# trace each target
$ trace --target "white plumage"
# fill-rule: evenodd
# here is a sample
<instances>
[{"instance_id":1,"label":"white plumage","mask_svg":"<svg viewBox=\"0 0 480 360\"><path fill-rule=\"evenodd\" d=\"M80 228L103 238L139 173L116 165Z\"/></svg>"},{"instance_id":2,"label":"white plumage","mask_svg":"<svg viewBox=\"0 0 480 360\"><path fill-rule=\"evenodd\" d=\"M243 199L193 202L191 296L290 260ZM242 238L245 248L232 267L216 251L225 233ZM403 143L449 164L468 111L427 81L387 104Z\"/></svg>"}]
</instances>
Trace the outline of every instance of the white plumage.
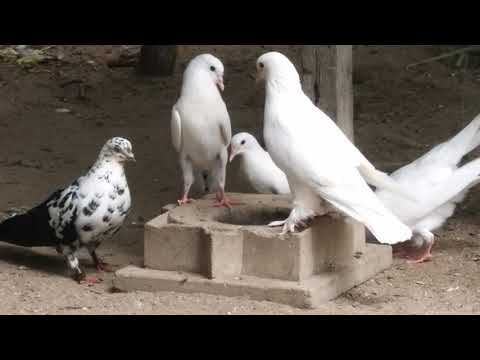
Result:
<instances>
[{"instance_id":1,"label":"white plumage","mask_svg":"<svg viewBox=\"0 0 480 360\"><path fill-rule=\"evenodd\" d=\"M285 174L275 165L268 152L262 148L255 137L250 134L244 132L238 134L233 137L230 145L231 149L230 162L236 157L240 157L240 168L247 180L258 193L267 194L290 194L290 188Z\"/></svg>"},{"instance_id":2,"label":"white plumage","mask_svg":"<svg viewBox=\"0 0 480 360\"><path fill-rule=\"evenodd\" d=\"M266 81L266 100L265 104L264 137L269 152L274 162L287 176L294 200L294 207L284 226L284 232L293 232L304 210L310 210L321 216L327 212L329 205L364 224L376 237L382 243L393 244L409 240L412 235L411 230L397 219L378 199L366 182L378 187L391 189L405 194L387 175L378 171L359 151L328 116L315 106L303 92L298 74L293 64L283 55L274 51L261 56L257 61L257 76ZM327 207L322 199L328 203Z\"/></svg>"},{"instance_id":3,"label":"white plumage","mask_svg":"<svg viewBox=\"0 0 480 360\"><path fill-rule=\"evenodd\" d=\"M421 262L427 260L431 257L430 251L434 241L434 231L442 226L448 218L452 216L458 203L463 201L469 189L480 181L480 158L459 167L462 158L480 145L480 114L457 135L448 141L438 145L422 157L394 172L391 176L397 183L415 196L418 201L414 202L405 199L387 190L381 189L377 191L377 195L384 204L406 224L413 230L416 246L427 245L425 250L414 262Z\"/></svg>"},{"instance_id":4,"label":"white plumage","mask_svg":"<svg viewBox=\"0 0 480 360\"><path fill-rule=\"evenodd\" d=\"M189 202L188 194L195 179L195 173L201 173L199 179L205 181L204 188L210 183L210 179L214 179L218 188L217 196L218 206L230 206L229 201L225 197L224 191L226 174L226 167L228 160L228 149L231 139L231 126L228 111L219 91L224 89L223 81L224 67L220 60L209 54L204 54L196 57L190 62L184 74L181 95L179 99L172 109L171 130L173 144L179 155L179 159L183 175L184 185L183 197L178 201L180 205Z\"/></svg>"}]
</instances>

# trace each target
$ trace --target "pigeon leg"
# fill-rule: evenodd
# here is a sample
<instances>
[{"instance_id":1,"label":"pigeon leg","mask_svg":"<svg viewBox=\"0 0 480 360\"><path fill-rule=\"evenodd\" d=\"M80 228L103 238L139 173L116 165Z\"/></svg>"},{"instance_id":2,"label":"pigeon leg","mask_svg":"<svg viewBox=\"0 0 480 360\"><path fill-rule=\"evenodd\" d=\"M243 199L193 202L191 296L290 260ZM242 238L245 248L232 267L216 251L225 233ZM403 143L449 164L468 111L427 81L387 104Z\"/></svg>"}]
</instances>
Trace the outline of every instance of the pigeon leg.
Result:
<instances>
[{"instance_id":1,"label":"pigeon leg","mask_svg":"<svg viewBox=\"0 0 480 360\"><path fill-rule=\"evenodd\" d=\"M79 261L77 257L75 256L74 252L71 248L67 247L62 247L61 251L65 258L68 266L74 273L73 278L80 284L85 283L92 284L96 284L102 281L94 276L87 276L80 267Z\"/></svg>"},{"instance_id":2,"label":"pigeon leg","mask_svg":"<svg viewBox=\"0 0 480 360\"><path fill-rule=\"evenodd\" d=\"M183 193L181 198L178 202L179 206L184 205L193 201L193 199L189 199L188 196L189 192L194 181L194 172L192 162L187 159L182 157L180 161L181 169L182 169L184 186Z\"/></svg>"},{"instance_id":3,"label":"pigeon leg","mask_svg":"<svg viewBox=\"0 0 480 360\"><path fill-rule=\"evenodd\" d=\"M226 207L230 209L231 209L233 205L237 205L238 203L231 201L226 197L224 190L219 190L216 195L217 199L215 203L214 202L214 207Z\"/></svg>"},{"instance_id":4,"label":"pigeon leg","mask_svg":"<svg viewBox=\"0 0 480 360\"><path fill-rule=\"evenodd\" d=\"M213 177L218 183L219 188L217 194L217 200L219 199L219 195L221 196L224 191L225 187L226 177L226 168L227 162L228 152L226 149L217 155L213 169L211 173Z\"/></svg>"},{"instance_id":5,"label":"pigeon leg","mask_svg":"<svg viewBox=\"0 0 480 360\"><path fill-rule=\"evenodd\" d=\"M96 252L96 249L92 247L92 248L89 249L90 256L91 256L94 263L94 265L99 272L114 272L114 270L110 268L110 265L103 261L99 258Z\"/></svg>"},{"instance_id":6,"label":"pigeon leg","mask_svg":"<svg viewBox=\"0 0 480 360\"><path fill-rule=\"evenodd\" d=\"M216 195L217 199L214 205L216 207L225 207L230 208L236 204L228 199L225 195L225 190L226 168L228 157L228 152L226 149L220 153L217 157L214 168L212 172L213 177L217 180L219 188Z\"/></svg>"},{"instance_id":7,"label":"pigeon leg","mask_svg":"<svg viewBox=\"0 0 480 360\"><path fill-rule=\"evenodd\" d=\"M291 212L289 216L285 221L283 227L283 231L282 229L281 235L284 235L290 233L295 233L295 228L298 227L302 227L306 224L302 222L302 220L300 216L300 212L298 208L294 207Z\"/></svg>"},{"instance_id":8,"label":"pigeon leg","mask_svg":"<svg viewBox=\"0 0 480 360\"><path fill-rule=\"evenodd\" d=\"M273 227L271 228L279 227L283 227L282 235L283 234L284 234L288 232L288 231L287 227L291 229L292 229L292 224L288 225L288 223L292 221L292 217L297 211L298 213L297 205L294 205L294 208L287 219L278 221L274 221L268 224L268 227ZM292 191L292 195L295 196L295 193L293 189ZM295 225L294 223L293 228L294 229ZM294 232L294 230L293 231L290 232Z\"/></svg>"},{"instance_id":9,"label":"pigeon leg","mask_svg":"<svg viewBox=\"0 0 480 360\"><path fill-rule=\"evenodd\" d=\"M418 255L413 257L409 256L410 261L409 259L406 263L413 264L419 264L430 261L432 258L431 250L433 246L433 243L431 243Z\"/></svg>"},{"instance_id":10,"label":"pigeon leg","mask_svg":"<svg viewBox=\"0 0 480 360\"><path fill-rule=\"evenodd\" d=\"M433 234L429 231L423 231L419 234L426 240L427 244L427 246L423 248L421 252L415 256L408 256L409 260L410 261L406 261L410 264L418 264L426 262L431 260L432 256L431 252L434 242L434 234Z\"/></svg>"}]
</instances>

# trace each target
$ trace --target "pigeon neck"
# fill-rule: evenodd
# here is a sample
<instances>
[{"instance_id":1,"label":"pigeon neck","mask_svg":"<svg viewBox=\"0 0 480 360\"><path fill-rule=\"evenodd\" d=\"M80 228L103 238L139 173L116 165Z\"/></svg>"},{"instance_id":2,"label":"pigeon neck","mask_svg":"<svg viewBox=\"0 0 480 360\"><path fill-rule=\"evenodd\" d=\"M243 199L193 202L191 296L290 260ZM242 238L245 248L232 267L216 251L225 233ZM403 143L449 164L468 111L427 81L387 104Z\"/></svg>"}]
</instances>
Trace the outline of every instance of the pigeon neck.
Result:
<instances>
[{"instance_id":1,"label":"pigeon neck","mask_svg":"<svg viewBox=\"0 0 480 360\"><path fill-rule=\"evenodd\" d=\"M124 174L124 167L122 163L111 157L105 156L100 156L99 158L92 167L89 172L89 175L94 174L102 174L107 172L111 173L115 173L116 175L120 175Z\"/></svg>"},{"instance_id":2,"label":"pigeon neck","mask_svg":"<svg viewBox=\"0 0 480 360\"><path fill-rule=\"evenodd\" d=\"M220 92L214 82L210 75L203 72L199 72L193 73L186 73L185 75L181 93L183 97L184 96L192 98L198 98L198 97L210 99L215 98L213 99L221 98Z\"/></svg>"},{"instance_id":3,"label":"pigeon neck","mask_svg":"<svg viewBox=\"0 0 480 360\"><path fill-rule=\"evenodd\" d=\"M244 152L243 157L244 161L254 161L262 159L266 154L267 154L265 150L258 145L258 147L254 148L253 147L249 149L250 150Z\"/></svg>"},{"instance_id":4,"label":"pigeon neck","mask_svg":"<svg viewBox=\"0 0 480 360\"><path fill-rule=\"evenodd\" d=\"M266 81L266 88L267 94L280 93L286 93L293 94L303 90L302 89L301 83L298 77L294 79L290 76L278 76L274 77Z\"/></svg>"}]
</instances>

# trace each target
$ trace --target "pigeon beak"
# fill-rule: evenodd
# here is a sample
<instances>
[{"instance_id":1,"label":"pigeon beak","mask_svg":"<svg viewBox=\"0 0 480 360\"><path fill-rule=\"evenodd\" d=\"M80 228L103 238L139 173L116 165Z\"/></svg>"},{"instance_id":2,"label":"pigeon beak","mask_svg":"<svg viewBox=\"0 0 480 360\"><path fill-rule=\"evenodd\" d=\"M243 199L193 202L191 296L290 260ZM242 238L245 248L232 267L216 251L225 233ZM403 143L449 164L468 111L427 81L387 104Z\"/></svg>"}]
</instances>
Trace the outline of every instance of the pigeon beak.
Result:
<instances>
[{"instance_id":1,"label":"pigeon beak","mask_svg":"<svg viewBox=\"0 0 480 360\"><path fill-rule=\"evenodd\" d=\"M231 163L238 154L237 153L236 151L235 153L230 145L230 153L229 162Z\"/></svg>"},{"instance_id":2,"label":"pigeon beak","mask_svg":"<svg viewBox=\"0 0 480 360\"><path fill-rule=\"evenodd\" d=\"M217 81L217 86L222 93L224 90L224 86L223 77L220 77Z\"/></svg>"},{"instance_id":3,"label":"pigeon beak","mask_svg":"<svg viewBox=\"0 0 480 360\"><path fill-rule=\"evenodd\" d=\"M136 163L136 161L135 157L133 153L130 153L125 156L127 156L127 160L132 162Z\"/></svg>"}]
</instances>

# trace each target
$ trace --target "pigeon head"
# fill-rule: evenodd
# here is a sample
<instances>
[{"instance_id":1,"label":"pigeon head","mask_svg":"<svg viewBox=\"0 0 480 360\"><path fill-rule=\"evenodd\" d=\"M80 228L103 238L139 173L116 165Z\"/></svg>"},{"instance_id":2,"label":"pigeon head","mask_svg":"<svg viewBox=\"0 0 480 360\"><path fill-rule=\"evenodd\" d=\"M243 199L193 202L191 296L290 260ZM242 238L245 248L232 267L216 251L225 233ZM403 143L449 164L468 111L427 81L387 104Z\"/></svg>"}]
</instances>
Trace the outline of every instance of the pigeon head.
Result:
<instances>
[{"instance_id":1,"label":"pigeon head","mask_svg":"<svg viewBox=\"0 0 480 360\"><path fill-rule=\"evenodd\" d=\"M231 141L230 148L230 156L229 161L232 162L234 158L240 155L250 151L256 150L261 147L255 137L250 134L246 133L239 133L234 136Z\"/></svg>"},{"instance_id":2,"label":"pigeon head","mask_svg":"<svg viewBox=\"0 0 480 360\"><path fill-rule=\"evenodd\" d=\"M116 137L107 141L101 150L100 157L105 158L110 158L115 160L121 163L128 161L135 161L134 155L132 151L132 146L129 140L120 137Z\"/></svg>"},{"instance_id":3,"label":"pigeon head","mask_svg":"<svg viewBox=\"0 0 480 360\"><path fill-rule=\"evenodd\" d=\"M222 63L219 59L214 56L210 54L203 54L196 57L191 61L186 70L184 78L187 83L192 78L198 79L200 78L205 79L212 82L220 91L224 92L224 83L223 79L224 75L224 67Z\"/></svg>"},{"instance_id":4,"label":"pigeon head","mask_svg":"<svg viewBox=\"0 0 480 360\"><path fill-rule=\"evenodd\" d=\"M300 86L300 77L293 63L284 55L278 52L269 52L257 58L256 66L257 74L256 76L257 82L264 81L268 84L284 85L286 87Z\"/></svg>"}]
</instances>

